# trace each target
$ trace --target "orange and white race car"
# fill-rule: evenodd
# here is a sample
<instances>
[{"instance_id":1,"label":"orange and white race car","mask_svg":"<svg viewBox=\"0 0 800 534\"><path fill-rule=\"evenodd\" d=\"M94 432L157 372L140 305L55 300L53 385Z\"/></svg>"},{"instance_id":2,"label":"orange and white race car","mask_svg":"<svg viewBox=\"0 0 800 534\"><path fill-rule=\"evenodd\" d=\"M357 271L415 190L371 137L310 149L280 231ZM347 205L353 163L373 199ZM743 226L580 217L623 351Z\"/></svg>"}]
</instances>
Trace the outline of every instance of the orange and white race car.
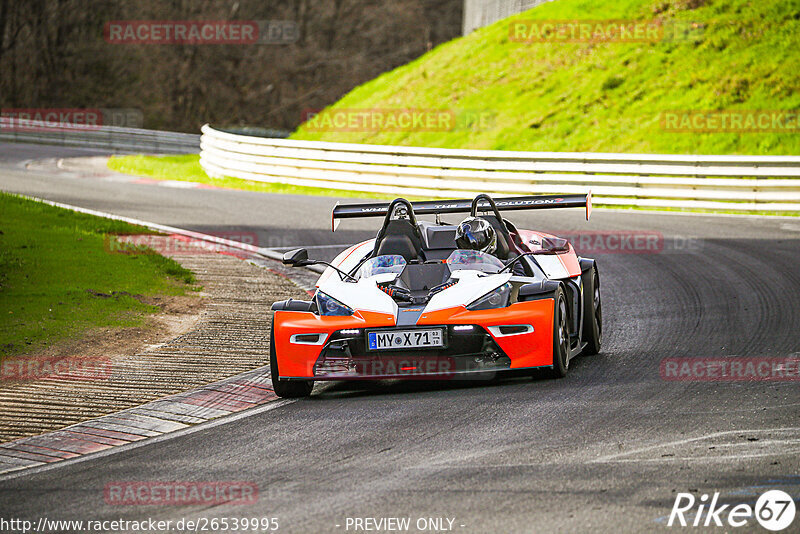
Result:
<instances>
[{"instance_id":1,"label":"orange and white race car","mask_svg":"<svg viewBox=\"0 0 800 534\"><path fill-rule=\"evenodd\" d=\"M271 336L270 359L272 382L277 396L300 397L310 395L315 381L365 379L456 379L497 374L502 371L547 368L554 378L565 376L571 359L579 354L595 354L601 349L602 315L599 274L595 260L578 257L569 241L548 234L520 229L500 215L502 211L575 207L585 208L587 221L591 211L591 195L535 196L495 199L481 193L473 199L414 202L399 198L389 203L336 205L332 213L333 230L342 218L385 217L376 238L350 246L330 263L309 259L305 248L286 252L282 262L294 266L326 264L311 301L289 300L275 303ZM472 219L479 219L492 241L490 250L471 247L470 226L441 223L441 214L468 213ZM435 215L435 222L419 221L417 215Z\"/></svg>"}]
</instances>

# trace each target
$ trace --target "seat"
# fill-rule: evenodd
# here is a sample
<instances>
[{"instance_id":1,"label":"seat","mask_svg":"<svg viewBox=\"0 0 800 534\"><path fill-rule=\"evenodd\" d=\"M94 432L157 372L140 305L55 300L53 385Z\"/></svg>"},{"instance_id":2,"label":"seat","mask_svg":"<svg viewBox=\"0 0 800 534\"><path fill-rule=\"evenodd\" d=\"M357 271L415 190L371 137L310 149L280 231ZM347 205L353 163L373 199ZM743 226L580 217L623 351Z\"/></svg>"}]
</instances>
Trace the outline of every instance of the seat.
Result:
<instances>
[{"instance_id":1,"label":"seat","mask_svg":"<svg viewBox=\"0 0 800 534\"><path fill-rule=\"evenodd\" d=\"M419 231L412 223L405 219L396 219L388 222L385 228L383 228L376 239L374 251L374 256L387 255L400 255L408 262L419 259L424 260L422 249L422 242Z\"/></svg>"}]
</instances>

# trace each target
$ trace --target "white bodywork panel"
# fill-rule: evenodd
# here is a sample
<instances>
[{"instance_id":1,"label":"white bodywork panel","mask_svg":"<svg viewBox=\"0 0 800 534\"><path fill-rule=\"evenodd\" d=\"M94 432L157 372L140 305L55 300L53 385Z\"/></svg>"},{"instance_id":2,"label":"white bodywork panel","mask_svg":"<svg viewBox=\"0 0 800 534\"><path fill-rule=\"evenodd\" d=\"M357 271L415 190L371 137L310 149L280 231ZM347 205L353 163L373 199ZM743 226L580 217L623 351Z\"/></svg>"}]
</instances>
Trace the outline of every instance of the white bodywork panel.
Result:
<instances>
[{"instance_id":1,"label":"white bodywork panel","mask_svg":"<svg viewBox=\"0 0 800 534\"><path fill-rule=\"evenodd\" d=\"M365 256L372 251L374 247L375 239L371 239L352 246L340 253L331 263L345 272L348 272L358 265ZM319 278L315 286L318 287L333 275L333 277L338 278L334 269L328 267Z\"/></svg>"},{"instance_id":2,"label":"white bodywork panel","mask_svg":"<svg viewBox=\"0 0 800 534\"><path fill-rule=\"evenodd\" d=\"M353 282L343 281L335 270L329 267L319 278L316 285L319 290L336 299L352 309L388 314L397 317L399 308L391 297L378 288L377 284L389 282L399 275L392 273L385 273ZM476 270L463 269L454 271L450 277L460 280L456 284L432 296L422 313L468 305L511 280L524 281L535 281L536 278L513 276L510 271L500 274L486 274ZM331 263L347 273L353 270L373 249L376 240L372 239L352 246L340 253ZM536 255L535 260L549 279L562 279L569 278L568 271L556 255Z\"/></svg>"},{"instance_id":3,"label":"white bodywork panel","mask_svg":"<svg viewBox=\"0 0 800 534\"><path fill-rule=\"evenodd\" d=\"M317 288L322 292L338 300L352 309L383 313L397 317L399 308L394 300L388 295L378 288L377 283L391 276L397 276L390 273L379 275L353 282L342 281L335 271L333 275L320 282ZM473 270L457 270L452 275L452 279L459 279L458 283L434 295L423 310L426 312L462 306L466 306L509 281L512 277L511 273L489 275Z\"/></svg>"},{"instance_id":4,"label":"white bodywork panel","mask_svg":"<svg viewBox=\"0 0 800 534\"><path fill-rule=\"evenodd\" d=\"M560 279L569 278L570 276L568 271L557 255L553 255L537 254L534 258L536 262L541 268L549 280L550 279Z\"/></svg>"},{"instance_id":5,"label":"white bodywork panel","mask_svg":"<svg viewBox=\"0 0 800 534\"><path fill-rule=\"evenodd\" d=\"M466 306L509 281L512 275L508 273L492 275L486 275L478 271L470 270L459 270L452 273L452 278L460 280L457 284L434 295L429 302L424 311L429 312L450 308L462 305Z\"/></svg>"},{"instance_id":6,"label":"white bodywork panel","mask_svg":"<svg viewBox=\"0 0 800 534\"><path fill-rule=\"evenodd\" d=\"M362 279L357 282L346 282L341 280L338 274L334 272L332 276L321 282L318 287L320 291L338 300L352 309L382 313L397 316L398 306L391 297L378 288L375 278Z\"/></svg>"}]
</instances>

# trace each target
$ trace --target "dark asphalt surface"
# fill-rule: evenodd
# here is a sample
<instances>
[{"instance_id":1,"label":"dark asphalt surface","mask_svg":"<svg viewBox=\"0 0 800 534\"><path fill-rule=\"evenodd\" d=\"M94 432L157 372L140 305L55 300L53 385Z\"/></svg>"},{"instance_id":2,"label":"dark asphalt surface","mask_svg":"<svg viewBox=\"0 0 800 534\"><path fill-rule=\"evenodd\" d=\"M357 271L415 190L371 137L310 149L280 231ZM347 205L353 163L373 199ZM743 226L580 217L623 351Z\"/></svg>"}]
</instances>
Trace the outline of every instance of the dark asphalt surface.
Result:
<instances>
[{"instance_id":1,"label":"dark asphalt surface","mask_svg":"<svg viewBox=\"0 0 800 534\"><path fill-rule=\"evenodd\" d=\"M0 515L5 518L102 519L278 517L282 532L347 532L347 517L411 517L412 528L418 518L454 517L454 532L667 532L666 522L677 492L720 493L720 503L753 503L761 492L775 487L800 500L800 392L798 382L728 382L666 381L660 377L660 362L666 357L786 357L800 352L800 220L694 216L597 210L586 224L579 209L510 215L519 226L554 231L654 231L663 234L664 250L653 254L596 254L602 278L605 340L601 355L574 359L566 379L520 378L485 383L433 384L392 382L318 385L311 398L158 442L0 480ZM378 221L345 221L335 235L329 232L331 198L283 196L223 190L179 189L23 170L22 160L64 154L64 150L0 144L0 189L181 227L211 232L257 232L261 246L284 248L343 244L375 234ZM104 502L103 487L116 481L252 481L260 487L258 503L238 506L111 506ZM312 249L312 255L333 256L337 247ZM752 519L748 527L734 531L757 531Z\"/></svg>"}]
</instances>

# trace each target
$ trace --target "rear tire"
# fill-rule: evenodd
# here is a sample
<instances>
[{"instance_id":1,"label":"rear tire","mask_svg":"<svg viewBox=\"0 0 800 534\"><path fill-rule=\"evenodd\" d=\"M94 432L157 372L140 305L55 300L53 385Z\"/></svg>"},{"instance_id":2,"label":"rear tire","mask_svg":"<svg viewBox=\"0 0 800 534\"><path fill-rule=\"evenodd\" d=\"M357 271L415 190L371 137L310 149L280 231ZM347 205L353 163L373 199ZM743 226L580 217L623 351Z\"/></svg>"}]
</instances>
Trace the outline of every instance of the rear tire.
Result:
<instances>
[{"instance_id":1,"label":"rear tire","mask_svg":"<svg viewBox=\"0 0 800 534\"><path fill-rule=\"evenodd\" d=\"M602 308L601 304L599 275L596 267L593 266L585 279L584 286L583 302L585 314L583 324L582 336L586 346L582 353L585 355L594 355L599 353L601 349L602 335Z\"/></svg>"},{"instance_id":2,"label":"rear tire","mask_svg":"<svg viewBox=\"0 0 800 534\"><path fill-rule=\"evenodd\" d=\"M563 290L559 287L554 296L553 342L553 362L551 374L552 378L563 378L567 373L569 362L570 343L569 328L569 316Z\"/></svg>"},{"instance_id":3,"label":"rear tire","mask_svg":"<svg viewBox=\"0 0 800 534\"><path fill-rule=\"evenodd\" d=\"M313 389L314 380L300 380L292 381L280 379L276 354L275 344L274 325L271 326L270 345L270 366L271 378L274 392L280 397L285 398L297 398L308 397Z\"/></svg>"}]
</instances>

